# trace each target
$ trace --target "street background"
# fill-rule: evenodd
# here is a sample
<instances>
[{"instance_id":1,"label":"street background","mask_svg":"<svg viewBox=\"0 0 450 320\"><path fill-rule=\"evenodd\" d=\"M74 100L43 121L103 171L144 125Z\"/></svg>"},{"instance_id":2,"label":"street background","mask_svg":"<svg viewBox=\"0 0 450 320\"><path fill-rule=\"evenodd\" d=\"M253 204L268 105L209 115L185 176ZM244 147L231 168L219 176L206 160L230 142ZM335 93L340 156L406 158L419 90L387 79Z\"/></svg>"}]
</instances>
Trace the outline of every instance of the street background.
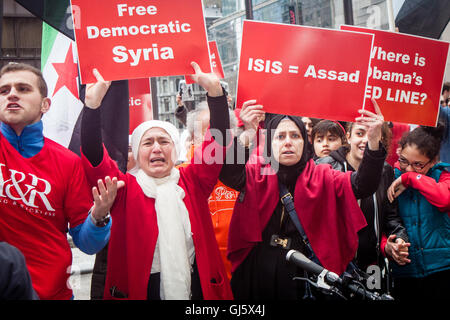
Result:
<instances>
[{"instance_id":1,"label":"street background","mask_svg":"<svg viewBox=\"0 0 450 320\"><path fill-rule=\"evenodd\" d=\"M71 239L68 240L71 245L72 249L73 262L72 260L72 274L70 278L69 277L69 282L73 290L74 300L90 300L90 291L91 285L92 271L95 260L95 255L88 255L84 253L77 248L73 246Z\"/></svg>"}]
</instances>

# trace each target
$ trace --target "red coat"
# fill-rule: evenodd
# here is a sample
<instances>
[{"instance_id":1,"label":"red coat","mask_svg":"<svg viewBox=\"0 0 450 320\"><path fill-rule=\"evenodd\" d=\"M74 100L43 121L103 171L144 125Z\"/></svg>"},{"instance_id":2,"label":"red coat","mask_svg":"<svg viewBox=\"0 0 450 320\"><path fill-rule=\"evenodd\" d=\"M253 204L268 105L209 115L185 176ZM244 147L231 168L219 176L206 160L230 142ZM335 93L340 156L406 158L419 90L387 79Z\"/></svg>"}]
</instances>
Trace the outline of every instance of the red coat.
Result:
<instances>
[{"instance_id":1,"label":"red coat","mask_svg":"<svg viewBox=\"0 0 450 320\"><path fill-rule=\"evenodd\" d=\"M329 270L341 274L349 263L355 256L358 245L358 231L367 225L364 215L358 205L352 190L350 179L351 172L344 173L333 169L327 165L316 166L311 159L297 179L294 196L294 201L296 212L314 251L322 265ZM246 178L245 195L243 201L237 200L230 225L228 249L228 258L232 264L232 273L239 266L257 243L262 241L262 233L280 200L278 186L278 180L270 166L263 166L259 163L246 166Z\"/></svg>"},{"instance_id":2,"label":"red coat","mask_svg":"<svg viewBox=\"0 0 450 320\"><path fill-rule=\"evenodd\" d=\"M113 299L109 290L114 286L121 292L125 293L129 299L147 299L147 289L158 233L157 218L154 206L156 200L145 196L133 175L121 173L116 164L108 155L104 147L104 158L99 166L93 168L87 159L83 156L83 163L90 183L94 186L98 179L102 179L106 176L115 176L124 181L126 186L119 190L114 204L111 210L112 224L108 253L107 271L104 296L105 299ZM182 187L186 194L184 201L189 214L197 264L199 273L203 296L205 300L218 299L233 299L231 290L215 238L207 201L217 181L222 165L218 164L207 164L202 163L189 165L185 168L180 168L180 179L178 184ZM214 146L217 153L222 152L225 156L225 148L219 146L213 141L203 143L203 150L207 147L206 154L210 153ZM216 157L221 159L221 153ZM215 150L211 156L215 157ZM201 152L200 147L196 152Z\"/></svg>"}]
</instances>

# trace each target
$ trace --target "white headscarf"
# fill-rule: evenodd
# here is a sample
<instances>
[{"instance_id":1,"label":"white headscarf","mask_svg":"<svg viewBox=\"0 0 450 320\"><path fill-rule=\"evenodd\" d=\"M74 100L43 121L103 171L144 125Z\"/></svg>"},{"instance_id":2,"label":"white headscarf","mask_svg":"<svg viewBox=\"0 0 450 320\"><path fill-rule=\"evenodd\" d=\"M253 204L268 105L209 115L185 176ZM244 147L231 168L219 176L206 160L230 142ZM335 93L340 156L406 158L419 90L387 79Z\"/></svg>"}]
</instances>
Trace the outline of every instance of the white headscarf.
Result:
<instances>
[{"instance_id":1,"label":"white headscarf","mask_svg":"<svg viewBox=\"0 0 450 320\"><path fill-rule=\"evenodd\" d=\"M180 148L178 130L170 123L157 120L153 120L142 123L134 130L131 139L132 152L136 162L136 166L128 172L135 176L138 183L146 196L155 199L155 207L159 232L153 260L151 273L160 272L161 279L160 288L160 297L164 300L172 300L176 299L187 300L191 299L191 272L195 254L188 211L183 201L185 195L184 191L178 184L180 175L178 169L173 168L168 176L161 178L149 177L140 167L138 156L139 146L143 135L151 128L161 128L169 134L175 146L172 156L173 163L177 160Z\"/></svg>"}]
</instances>

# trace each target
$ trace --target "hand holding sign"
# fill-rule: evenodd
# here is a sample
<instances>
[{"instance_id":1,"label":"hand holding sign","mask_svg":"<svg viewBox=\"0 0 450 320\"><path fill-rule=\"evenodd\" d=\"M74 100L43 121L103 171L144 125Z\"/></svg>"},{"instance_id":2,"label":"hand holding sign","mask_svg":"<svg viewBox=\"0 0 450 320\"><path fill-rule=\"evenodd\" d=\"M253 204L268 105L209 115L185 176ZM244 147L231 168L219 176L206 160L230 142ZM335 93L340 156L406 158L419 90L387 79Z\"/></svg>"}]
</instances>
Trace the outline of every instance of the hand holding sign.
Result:
<instances>
[{"instance_id":1,"label":"hand holding sign","mask_svg":"<svg viewBox=\"0 0 450 320\"><path fill-rule=\"evenodd\" d=\"M194 68L195 74L190 76L192 79L207 91L210 97L217 97L223 95L223 91L220 82L220 80L215 73L204 73L196 62L191 62L191 66Z\"/></svg>"},{"instance_id":2,"label":"hand holding sign","mask_svg":"<svg viewBox=\"0 0 450 320\"><path fill-rule=\"evenodd\" d=\"M241 106L245 101L256 98L260 104L264 105L265 111L272 113L351 121L357 116L357 110L352 106L362 106L364 102L364 96L369 65L373 36L366 34L340 31L293 25L289 25L245 20L243 29L236 105ZM265 41L260 40L262 33Z\"/></svg>"},{"instance_id":3,"label":"hand holding sign","mask_svg":"<svg viewBox=\"0 0 450 320\"><path fill-rule=\"evenodd\" d=\"M357 111L362 114L362 116L355 118L356 123L364 126L367 128L368 144L369 149L374 151L379 149L379 143L382 137L382 126L384 122L384 118L376 101L372 98L371 100L375 108L376 114L366 110L361 109Z\"/></svg>"},{"instance_id":4,"label":"hand holding sign","mask_svg":"<svg viewBox=\"0 0 450 320\"><path fill-rule=\"evenodd\" d=\"M256 132L260 121L265 116L265 112L262 105L256 104L257 100L247 100L243 105L239 116L244 125L245 130L252 130Z\"/></svg>"},{"instance_id":5,"label":"hand holding sign","mask_svg":"<svg viewBox=\"0 0 450 320\"><path fill-rule=\"evenodd\" d=\"M259 122L265 117L265 112L262 105L256 104L257 100L249 100L244 103L240 112L239 117L243 123L245 131L239 136L242 145L249 146L253 140L256 134L258 128Z\"/></svg>"},{"instance_id":6,"label":"hand holding sign","mask_svg":"<svg viewBox=\"0 0 450 320\"><path fill-rule=\"evenodd\" d=\"M100 73L97 69L93 69L93 73L98 82L87 84L86 86L85 101L85 105L89 108L93 109L97 109L101 104L103 99L111 84L111 81L105 81Z\"/></svg>"},{"instance_id":7,"label":"hand holding sign","mask_svg":"<svg viewBox=\"0 0 450 320\"><path fill-rule=\"evenodd\" d=\"M150 1L134 0L123 1L119 0L71 0L72 6L78 6L83 18L79 20L79 28L74 29L79 57L81 84L94 82L91 71L94 66L101 71L105 80L135 79L162 76L185 74L191 71L186 61L196 60L203 70L210 71L210 62L202 0L154 0Z\"/></svg>"}]
</instances>

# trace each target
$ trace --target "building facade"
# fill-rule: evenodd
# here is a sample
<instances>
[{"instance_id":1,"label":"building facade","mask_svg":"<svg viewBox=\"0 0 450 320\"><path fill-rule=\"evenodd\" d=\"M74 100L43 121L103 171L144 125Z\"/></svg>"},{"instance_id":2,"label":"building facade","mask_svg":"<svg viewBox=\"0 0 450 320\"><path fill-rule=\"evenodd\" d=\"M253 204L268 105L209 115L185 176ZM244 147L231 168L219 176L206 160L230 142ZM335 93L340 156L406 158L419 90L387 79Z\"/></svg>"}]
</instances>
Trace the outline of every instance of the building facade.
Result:
<instances>
[{"instance_id":1,"label":"building facade","mask_svg":"<svg viewBox=\"0 0 450 320\"><path fill-rule=\"evenodd\" d=\"M41 69L41 49L42 27L42 21L34 16L13 0L0 0L0 16L2 17L1 30L1 42L0 67L10 62L21 62L30 64Z\"/></svg>"}]
</instances>

